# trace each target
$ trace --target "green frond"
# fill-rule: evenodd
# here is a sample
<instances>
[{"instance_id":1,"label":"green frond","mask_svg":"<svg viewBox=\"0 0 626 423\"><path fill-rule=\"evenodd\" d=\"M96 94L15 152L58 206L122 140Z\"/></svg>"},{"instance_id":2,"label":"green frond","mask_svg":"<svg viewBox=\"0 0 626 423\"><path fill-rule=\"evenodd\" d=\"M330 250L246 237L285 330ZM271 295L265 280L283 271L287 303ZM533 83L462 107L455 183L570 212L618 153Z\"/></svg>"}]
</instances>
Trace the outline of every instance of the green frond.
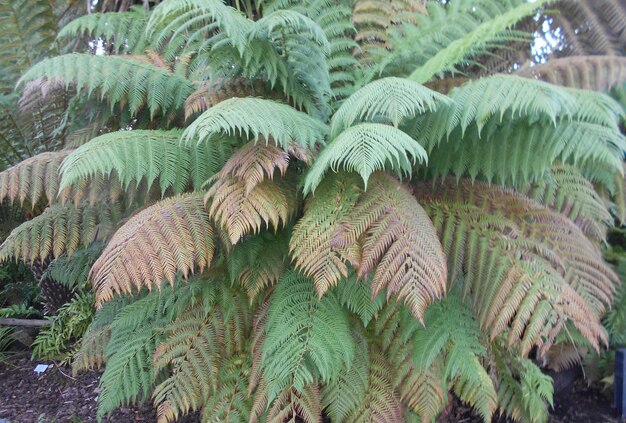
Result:
<instances>
[{"instance_id":1,"label":"green frond","mask_svg":"<svg viewBox=\"0 0 626 423\"><path fill-rule=\"evenodd\" d=\"M57 30L57 18L54 12L53 3L43 0L2 0L0 4L0 25L3 29L0 39L0 54L3 71L0 77L0 94L7 94L13 90L14 85L20 74L41 59L57 51L54 42Z\"/></svg>"},{"instance_id":2,"label":"green frond","mask_svg":"<svg viewBox=\"0 0 626 423\"><path fill-rule=\"evenodd\" d=\"M152 365L152 356L158 343L160 328L172 320L173 303L174 297L169 289L165 287L166 293L154 292L122 308L115 316L109 327L111 332L111 338L105 351L106 368L100 379L100 390L97 415L99 419L122 405L141 403L148 398L155 384L155 377Z\"/></svg>"},{"instance_id":3,"label":"green frond","mask_svg":"<svg viewBox=\"0 0 626 423\"><path fill-rule=\"evenodd\" d=\"M351 335L347 317L334 295L329 292L320 299L311 280L292 271L283 276L271 297L267 323L265 327L266 336L262 346L261 366L263 370L268 392L268 403L272 402L286 389L293 388L302 394L306 386L316 381L326 383L335 378L343 368L349 366L354 356L354 341Z\"/></svg>"},{"instance_id":4,"label":"green frond","mask_svg":"<svg viewBox=\"0 0 626 423\"><path fill-rule=\"evenodd\" d=\"M66 87L73 83L78 91L84 91L87 96L107 101L113 109L116 105L127 106L133 116L145 107L153 118L158 112L164 115L175 114L183 105L185 100L193 90L191 82L162 68L135 58L120 56L106 56L74 53L46 59L29 69L18 82L18 86L38 78L46 78L53 81L64 81ZM119 78L119 75L130 75L126 78Z\"/></svg>"},{"instance_id":5,"label":"green frond","mask_svg":"<svg viewBox=\"0 0 626 423\"><path fill-rule=\"evenodd\" d=\"M596 240L603 240L606 236L607 228L613 224L611 216L603 200L597 193L594 187L575 167L567 165L554 166L544 181L540 181L529 186L527 190L522 190L531 198L550 208L560 212L573 221L589 237Z\"/></svg>"},{"instance_id":6,"label":"green frond","mask_svg":"<svg viewBox=\"0 0 626 423\"><path fill-rule=\"evenodd\" d=\"M132 130L114 132L99 136L75 150L65 158L61 167L61 190L83 181L98 177L107 177L114 173L126 190L133 182L136 186L145 179L148 189L157 181L163 196L170 188L175 193L181 193L191 185L196 191L222 167L232 152L232 144L226 139L192 146L179 142L181 131Z\"/></svg>"},{"instance_id":7,"label":"green frond","mask_svg":"<svg viewBox=\"0 0 626 423\"><path fill-rule=\"evenodd\" d=\"M76 251L70 256L65 254L52 261L43 274L43 277L52 279L57 282L71 289L80 291L84 290L87 286L88 275L92 265L101 253L104 247L104 243L100 242L96 242L85 248Z\"/></svg>"},{"instance_id":8,"label":"green frond","mask_svg":"<svg viewBox=\"0 0 626 423\"><path fill-rule=\"evenodd\" d=\"M549 419L548 405L553 406L553 386L551 377L543 373L540 368L529 359L521 358L503 348L494 348L496 367L500 383L498 390L498 406L502 413L516 421L525 421L533 423L546 423Z\"/></svg>"},{"instance_id":9,"label":"green frond","mask_svg":"<svg viewBox=\"0 0 626 423\"><path fill-rule=\"evenodd\" d=\"M236 245L232 252L227 256L228 267L231 283L238 281L246 290L248 298L252 302L267 288L276 284L287 268L288 238L282 234L274 235L268 232L264 232L253 238L244 241Z\"/></svg>"},{"instance_id":10,"label":"green frond","mask_svg":"<svg viewBox=\"0 0 626 423\"><path fill-rule=\"evenodd\" d=\"M152 12L146 28L147 35L157 46L161 46L166 41L176 46L184 46L190 49L198 48L197 39L206 37L207 32L211 33L217 30L227 36L229 42L242 54L246 46L249 32L253 22L247 19L238 11L234 8L226 5L220 0L168 0L160 3Z\"/></svg>"},{"instance_id":11,"label":"green frond","mask_svg":"<svg viewBox=\"0 0 626 423\"><path fill-rule=\"evenodd\" d=\"M362 178L366 189L369 177L374 171L387 169L393 170L399 175L410 175L416 163L423 163L427 161L427 154L423 147L416 141L404 132L394 127L377 123L362 123L351 127L342 132L324 148L307 174L304 187L304 194L313 193L329 169L335 172L342 170L358 172Z\"/></svg>"},{"instance_id":12,"label":"green frond","mask_svg":"<svg viewBox=\"0 0 626 423\"><path fill-rule=\"evenodd\" d=\"M369 367L370 357L367 341L360 333L356 332L352 334L355 339L355 352L354 359L349 367L344 368L338 376L322 387L322 402L327 414L333 422L340 422L350 421L346 419L360 407L368 391L369 381Z\"/></svg>"},{"instance_id":13,"label":"green frond","mask_svg":"<svg viewBox=\"0 0 626 423\"><path fill-rule=\"evenodd\" d=\"M64 42L71 41L78 37L86 37L90 39L101 39L106 42L106 48L114 54L129 53L141 54L147 49L148 42L145 36L146 26L149 15L143 7L136 7L132 11L120 12L92 13L76 18L64 26L57 35L58 40Z\"/></svg>"},{"instance_id":14,"label":"green frond","mask_svg":"<svg viewBox=\"0 0 626 423\"><path fill-rule=\"evenodd\" d=\"M0 246L0 262L12 257L29 262L42 261L50 257L57 258L64 254L70 256L82 247L86 247L95 242L106 239L114 230L121 217L120 209L113 203L112 205L93 207L82 205L78 207L57 205L49 207L40 215L23 223L15 229L11 233Z\"/></svg>"},{"instance_id":15,"label":"green frond","mask_svg":"<svg viewBox=\"0 0 626 423\"><path fill-rule=\"evenodd\" d=\"M498 40L498 36L521 20L524 17L532 15L543 5L550 3L551 0L539 0L532 3L524 3L512 8L492 19L484 22L462 37L455 40L444 48L440 50L431 58L422 65L412 72L409 78L420 83L424 83L432 79L435 75L444 73L446 71L454 70L455 65L464 61L478 50L482 48L488 44Z\"/></svg>"},{"instance_id":16,"label":"green frond","mask_svg":"<svg viewBox=\"0 0 626 423\"><path fill-rule=\"evenodd\" d=\"M299 391L294 388L285 388L276 398L269 409L266 407L268 395L268 385L262 384L256 392L249 423L257 423L261 422L274 423L282 423L289 420L294 421L302 421L305 423L322 423L322 409L320 393L317 385L313 384L306 385Z\"/></svg>"},{"instance_id":17,"label":"green frond","mask_svg":"<svg viewBox=\"0 0 626 423\"><path fill-rule=\"evenodd\" d=\"M374 351L371 355L369 362L368 370L367 389L359 405L348 417L345 421L359 423L390 423L402 421L402 408L397 394L393 388L391 380L392 370L384 357L380 352Z\"/></svg>"},{"instance_id":18,"label":"green frond","mask_svg":"<svg viewBox=\"0 0 626 423\"><path fill-rule=\"evenodd\" d=\"M161 201L136 214L115 232L102 254L92 267L90 278L94 288L98 305L113 298L114 294L130 294L144 287L161 289L162 281L166 280L173 286L177 272L181 272L186 279L197 269L201 271L210 266L215 250L215 236L213 227L203 203L202 195L186 194Z\"/></svg>"},{"instance_id":19,"label":"green frond","mask_svg":"<svg viewBox=\"0 0 626 423\"><path fill-rule=\"evenodd\" d=\"M230 423L247 423L250 419L250 411L252 407L251 399L247 394L248 377L250 372L250 357L246 354L241 354L230 358L224 361L220 367L217 375L220 385L217 390L208 400L203 407L202 418L202 422L215 423L221 422Z\"/></svg>"},{"instance_id":20,"label":"green frond","mask_svg":"<svg viewBox=\"0 0 626 423\"><path fill-rule=\"evenodd\" d=\"M323 49L326 54L330 53L330 44L322 28L314 21L308 17L294 10L277 10L263 16L262 18L255 22L249 35L250 38L265 38L274 32L280 32L281 28L286 28L292 31L300 34L305 33L311 35L314 41L318 43Z\"/></svg>"},{"instance_id":21,"label":"green frond","mask_svg":"<svg viewBox=\"0 0 626 423\"><path fill-rule=\"evenodd\" d=\"M342 306L346 308L359 317L365 327L371 322L377 313L381 310L384 305L386 300L384 292L380 291L376 297L372 298L372 289L370 281L366 280L357 280L356 275L350 274L347 279L338 283L334 290L337 297Z\"/></svg>"},{"instance_id":22,"label":"green frond","mask_svg":"<svg viewBox=\"0 0 626 423\"><path fill-rule=\"evenodd\" d=\"M333 116L331 127L331 137L335 138L341 131L357 122L364 121L377 121L381 120L391 122L397 128L403 119L413 117L419 114L436 110L438 103L449 103L447 97L436 92L430 90L422 85L404 78L387 77L372 82L361 88L345 100Z\"/></svg>"},{"instance_id":23,"label":"green frond","mask_svg":"<svg viewBox=\"0 0 626 423\"><path fill-rule=\"evenodd\" d=\"M221 313L213 311L208 312L201 307L193 308L163 329L167 339L158 345L153 355L154 371L157 373L171 367L171 373L165 380L155 387L153 395L154 402L157 407L158 422L172 422L191 411L199 410L217 386L217 374L220 367L221 355L224 339L224 331Z\"/></svg>"},{"instance_id":24,"label":"green frond","mask_svg":"<svg viewBox=\"0 0 626 423\"><path fill-rule=\"evenodd\" d=\"M318 143L322 143L327 130L324 124L316 119L296 110L290 106L273 101L259 98L233 98L221 102L212 107L198 117L185 131L182 136L182 142L193 143L210 142L211 138L221 134L238 135L247 139L251 138L258 142L263 140L267 146L271 142L285 150L293 143L306 148L312 148Z\"/></svg>"}]
</instances>

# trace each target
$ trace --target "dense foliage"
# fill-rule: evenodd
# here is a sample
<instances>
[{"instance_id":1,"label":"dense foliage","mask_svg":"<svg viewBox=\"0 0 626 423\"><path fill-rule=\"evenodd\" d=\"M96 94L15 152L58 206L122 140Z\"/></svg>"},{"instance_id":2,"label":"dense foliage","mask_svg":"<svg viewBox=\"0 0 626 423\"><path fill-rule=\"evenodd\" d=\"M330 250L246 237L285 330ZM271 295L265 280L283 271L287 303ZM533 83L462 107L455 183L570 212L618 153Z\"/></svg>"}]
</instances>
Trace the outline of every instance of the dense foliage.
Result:
<instances>
[{"instance_id":1,"label":"dense foliage","mask_svg":"<svg viewBox=\"0 0 626 423\"><path fill-rule=\"evenodd\" d=\"M547 422L553 381L540 368L578 364L583 350L600 351L615 339L605 330L620 326L621 307L608 315L620 278L602 258L607 229L626 217L623 175L626 9L618 0L451 0L447 1L281 0L256 1L186 0L96 2L84 16L81 1L0 0L0 49L3 72L0 83L0 206L12 231L0 246L0 261L16 260L33 266L45 296L58 292L52 325L35 340L35 355L72 358L75 371L104 367L99 394L99 418L126 404L152 400L162 423L196 412L203 421L408 422L433 421L455 394L487 422L499 414L523 422Z\"/></svg>"}]
</instances>

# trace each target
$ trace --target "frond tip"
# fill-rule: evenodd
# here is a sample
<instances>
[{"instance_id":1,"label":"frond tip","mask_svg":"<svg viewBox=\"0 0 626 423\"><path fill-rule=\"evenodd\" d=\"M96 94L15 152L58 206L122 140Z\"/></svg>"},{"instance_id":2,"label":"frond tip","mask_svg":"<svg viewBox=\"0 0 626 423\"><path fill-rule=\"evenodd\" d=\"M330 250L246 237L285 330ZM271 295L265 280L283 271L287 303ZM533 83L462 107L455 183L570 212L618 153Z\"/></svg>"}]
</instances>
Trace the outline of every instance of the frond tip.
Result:
<instances>
[{"instance_id":1,"label":"frond tip","mask_svg":"<svg viewBox=\"0 0 626 423\"><path fill-rule=\"evenodd\" d=\"M129 294L143 286L160 288L162 281L167 280L173 286L177 272L181 272L186 278L198 267L201 271L211 263L214 253L214 230L203 202L202 195L187 194L162 201L147 208L133 217L116 232L98 260L94 263L90 275L96 294L96 301L98 305L113 298L114 294L125 293Z\"/></svg>"}]
</instances>

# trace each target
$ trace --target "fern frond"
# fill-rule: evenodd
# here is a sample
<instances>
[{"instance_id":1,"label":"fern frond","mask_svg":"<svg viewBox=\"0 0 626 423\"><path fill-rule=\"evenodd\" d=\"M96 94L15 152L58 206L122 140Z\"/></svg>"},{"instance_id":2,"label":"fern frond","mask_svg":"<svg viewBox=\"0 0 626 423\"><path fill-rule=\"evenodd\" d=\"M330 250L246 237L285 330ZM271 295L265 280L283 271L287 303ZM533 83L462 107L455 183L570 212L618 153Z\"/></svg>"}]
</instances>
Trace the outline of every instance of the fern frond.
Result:
<instances>
[{"instance_id":1,"label":"fern frond","mask_svg":"<svg viewBox=\"0 0 626 423\"><path fill-rule=\"evenodd\" d=\"M338 299L341 304L359 317L365 327L371 322L377 313L381 310L385 303L385 293L381 292L372 298L372 290L370 281L365 280L359 281L354 274L351 273L346 280L341 281L335 288L335 292Z\"/></svg>"},{"instance_id":2,"label":"fern frond","mask_svg":"<svg viewBox=\"0 0 626 423\"><path fill-rule=\"evenodd\" d=\"M218 30L228 36L228 41L241 53L245 50L249 32L253 23L242 15L234 8L226 5L220 0L183 0L161 2L152 12L146 28L147 36L152 40L154 45L161 46L166 42L179 48L184 47L192 51L202 45L207 33L213 33L213 37L208 37L210 43ZM176 49L172 49L172 55Z\"/></svg>"},{"instance_id":3,"label":"fern frond","mask_svg":"<svg viewBox=\"0 0 626 423\"><path fill-rule=\"evenodd\" d=\"M97 417L100 419L121 405L138 403L148 399L155 383L154 371L152 365L152 355L156 348L159 338L159 329L171 321L175 297L171 290L162 293L154 292L122 308L115 316L110 324L111 338L106 349L105 357L107 365L101 377L99 386L100 390Z\"/></svg>"},{"instance_id":4,"label":"fern frond","mask_svg":"<svg viewBox=\"0 0 626 423\"><path fill-rule=\"evenodd\" d=\"M604 202L596 192L593 185L581 175L575 167L566 165L552 167L546 180L534 184L525 191L529 198L533 199L550 208L560 212L577 224L583 232L591 238L597 240L603 240L606 236L607 228L612 225L612 217L606 207Z\"/></svg>"},{"instance_id":5,"label":"fern frond","mask_svg":"<svg viewBox=\"0 0 626 423\"><path fill-rule=\"evenodd\" d=\"M74 375L81 371L86 370L101 369L105 362L105 350L111 336L111 332L109 327L107 325L94 329L88 330L86 334L81 338L80 344L80 348L74 356L72 364L72 369Z\"/></svg>"},{"instance_id":6,"label":"fern frond","mask_svg":"<svg viewBox=\"0 0 626 423\"><path fill-rule=\"evenodd\" d=\"M172 374L155 388L153 395L155 405L157 405L159 423L174 421L191 410L199 410L210 394L211 390L215 390L217 385L217 376L221 360L221 353L224 347L224 331L221 313L207 313L201 306L187 312L165 328L166 340L157 346L153 356L154 370L157 373L171 366Z\"/></svg>"},{"instance_id":7,"label":"fern frond","mask_svg":"<svg viewBox=\"0 0 626 423\"><path fill-rule=\"evenodd\" d=\"M362 334L356 332L352 334L355 339L355 352L354 359L350 366L343 369L337 377L322 387L322 403L330 419L335 422L341 422L350 421L346 419L359 408L368 392L369 380L369 373L370 357L367 341Z\"/></svg>"},{"instance_id":8,"label":"fern frond","mask_svg":"<svg viewBox=\"0 0 626 423\"><path fill-rule=\"evenodd\" d=\"M144 8L135 8L131 11L122 12L92 13L77 18L64 26L57 35L58 40L68 42L80 36L92 39L101 39L106 43L106 47L112 54L131 53L142 54L148 46L148 41L145 36L145 30L149 15Z\"/></svg>"},{"instance_id":9,"label":"fern frond","mask_svg":"<svg viewBox=\"0 0 626 423\"><path fill-rule=\"evenodd\" d=\"M248 193L245 182L230 177L225 180L219 180L213 184L205 196L210 218L221 225L226 231L233 246L244 236L251 233L258 233L264 226L269 228L270 224L277 230L286 225L297 207L295 190L287 181L266 181L257 185Z\"/></svg>"},{"instance_id":10,"label":"fern frond","mask_svg":"<svg viewBox=\"0 0 626 423\"><path fill-rule=\"evenodd\" d=\"M270 423L281 423L289 420L294 421L302 421L305 423L322 423L322 408L319 388L313 384L306 385L299 391L294 388L287 388L280 393L273 402L271 408L265 413L268 395L268 390L267 385L262 384L257 391L255 395L252 413L250 418L249 423L265 422Z\"/></svg>"},{"instance_id":11,"label":"fern frond","mask_svg":"<svg viewBox=\"0 0 626 423\"><path fill-rule=\"evenodd\" d=\"M60 178L58 173L62 162L71 152L71 149L59 152L47 152L39 154L23 161L14 166L7 169L0 173L0 204L4 201L8 200L12 203L17 200L23 206L26 199L30 204L31 208L35 207L41 199L45 199L49 205L57 201L57 196L60 191ZM61 194L65 197L70 197L71 190Z\"/></svg>"},{"instance_id":12,"label":"fern frond","mask_svg":"<svg viewBox=\"0 0 626 423\"><path fill-rule=\"evenodd\" d=\"M261 80L251 80L244 78L215 78L204 84L190 95L185 102L185 119L189 119L194 113L201 113L221 102L234 97L262 97L266 98L271 97L271 93L267 88L265 82Z\"/></svg>"},{"instance_id":13,"label":"fern frond","mask_svg":"<svg viewBox=\"0 0 626 423\"><path fill-rule=\"evenodd\" d=\"M341 170L358 172L362 178L366 189L370 175L377 170L389 169L395 171L399 175L410 175L415 164L427 162L427 153L419 143L402 131L392 126L375 123L361 123L347 129L324 148L305 177L304 194L312 193L320 183L326 172L330 169L336 172Z\"/></svg>"},{"instance_id":14,"label":"fern frond","mask_svg":"<svg viewBox=\"0 0 626 423\"><path fill-rule=\"evenodd\" d=\"M63 255L52 261L41 277L49 278L73 290L81 291L86 287L88 274L92 265L101 253L105 243L96 242L86 248L78 250L71 255L71 257L67 255Z\"/></svg>"},{"instance_id":15,"label":"fern frond","mask_svg":"<svg viewBox=\"0 0 626 423\"><path fill-rule=\"evenodd\" d=\"M341 131L359 121L369 121L383 119L392 123L397 127L403 119L412 117L418 114L435 111L439 102L448 103L447 97L430 90L422 85L403 78L388 77L377 80L368 84L361 88L344 101L341 106L333 116L331 127L331 137L335 138Z\"/></svg>"},{"instance_id":16,"label":"fern frond","mask_svg":"<svg viewBox=\"0 0 626 423\"><path fill-rule=\"evenodd\" d=\"M277 32L286 28L296 33L306 33L311 35L314 41L320 45L326 53L330 53L330 47L329 42L322 28L314 21L305 15L294 10L276 10L264 16L255 22L249 35L250 38L263 38L268 37L270 33ZM274 30L279 29L279 31Z\"/></svg>"},{"instance_id":17,"label":"fern frond","mask_svg":"<svg viewBox=\"0 0 626 423\"><path fill-rule=\"evenodd\" d=\"M402 421L402 410L397 393L394 390L391 381L391 369L383 356L375 350L370 357L368 372L367 390L360 403L357 409L352 412L346 421L351 422L365 423L369 422L384 423L389 423Z\"/></svg>"},{"instance_id":18,"label":"fern frond","mask_svg":"<svg viewBox=\"0 0 626 423\"><path fill-rule=\"evenodd\" d=\"M522 3L512 8L492 19L486 21L464 36L455 40L444 48L438 51L435 55L410 74L409 78L420 83L424 83L432 79L435 75L444 73L446 71L454 70L455 65L465 60L471 55L484 46L498 39L498 36L525 17L534 14L539 7L550 2L552 0L541 0L531 3Z\"/></svg>"},{"instance_id":19,"label":"fern frond","mask_svg":"<svg viewBox=\"0 0 626 423\"><path fill-rule=\"evenodd\" d=\"M364 278L373 272L372 285L372 295L376 296L381 290L386 289L388 297L395 293L409 307L416 318L422 320L427 305L446 293L447 275L446 262L442 249L431 221L414 197L405 187L392 178L382 174L376 174L369 190L362 195L352 210L344 218L332 236L331 244L341 248L349 248L357 243L360 247L360 257L353 259L359 277Z\"/></svg>"},{"instance_id":20,"label":"fern frond","mask_svg":"<svg viewBox=\"0 0 626 423\"><path fill-rule=\"evenodd\" d=\"M264 233L238 244L228 256L228 266L231 282L238 281L246 289L247 295L251 302L266 288L276 284L287 267L288 238L279 234L273 237L268 233Z\"/></svg>"},{"instance_id":21,"label":"fern frond","mask_svg":"<svg viewBox=\"0 0 626 423\"><path fill-rule=\"evenodd\" d=\"M348 275L348 268L341 253L336 250L331 243L331 237L336 227L341 221L353 208L362 192L357 175L340 173L330 175L322 180L316 195L312 195L307 198L304 209L304 214L295 225L290 240L290 251L295 267L313 279L315 285L321 295Z\"/></svg>"},{"instance_id":22,"label":"fern frond","mask_svg":"<svg viewBox=\"0 0 626 423\"><path fill-rule=\"evenodd\" d=\"M226 139L194 146L179 142L181 131L133 130L131 131L118 131L99 136L75 150L65 158L61 167L61 190L75 185L81 181L99 177L107 177L114 173L126 190L133 182L137 185L145 179L148 191L157 180L163 194L170 188L176 193L182 193L190 184L196 191L222 167L231 153L231 145Z\"/></svg>"},{"instance_id":23,"label":"fern frond","mask_svg":"<svg viewBox=\"0 0 626 423\"><path fill-rule=\"evenodd\" d=\"M349 366L354 356L354 341L351 335L347 317L334 296L330 293L319 299L311 280L292 271L282 277L272 295L265 328L266 336L263 342L261 364L267 386L268 404L291 387L301 394L312 382L319 381L325 383L336 377L343 368Z\"/></svg>"},{"instance_id":24,"label":"fern frond","mask_svg":"<svg viewBox=\"0 0 626 423\"><path fill-rule=\"evenodd\" d=\"M27 0L10 1L6 0L0 2L0 25L3 29L0 39L0 57L2 57L2 65L3 71L0 77L0 94L7 94L13 90L15 82L21 73L38 61L47 56L55 53L56 47L54 41L57 30L57 20L52 3L40 0L35 1Z\"/></svg>"},{"instance_id":25,"label":"fern frond","mask_svg":"<svg viewBox=\"0 0 626 423\"><path fill-rule=\"evenodd\" d=\"M93 284L98 305L113 298L115 294L130 293L145 286L149 289L161 287L162 280L167 280L172 286L178 271L186 278L197 269L201 271L210 265L215 251L215 237L213 228L201 196L192 194L167 199L145 209L130 219L114 234L98 260L94 263L90 275L90 280Z\"/></svg>"},{"instance_id":26,"label":"fern frond","mask_svg":"<svg viewBox=\"0 0 626 423\"><path fill-rule=\"evenodd\" d=\"M220 382L220 386L204 405L202 415L202 421L213 423L223 422L232 423L245 423L250 421L251 399L247 394L247 383L250 370L250 358L248 354L231 357L223 362L219 369L218 378Z\"/></svg>"},{"instance_id":27,"label":"fern frond","mask_svg":"<svg viewBox=\"0 0 626 423\"><path fill-rule=\"evenodd\" d=\"M557 85L604 92L608 92L614 87L618 87L626 83L626 58L617 56L573 56L564 58L554 58L545 63L532 66L526 66L514 73L519 76L538 79Z\"/></svg>"},{"instance_id":28,"label":"fern frond","mask_svg":"<svg viewBox=\"0 0 626 423\"><path fill-rule=\"evenodd\" d=\"M64 254L70 256L80 248L88 246L94 242L106 239L113 231L121 218L120 208L114 205L93 207L82 205L78 207L54 205L48 208L40 215L22 224L12 231L0 247L0 262L12 257L29 262L42 261L49 257L57 258Z\"/></svg>"},{"instance_id":29,"label":"fern frond","mask_svg":"<svg viewBox=\"0 0 626 423\"><path fill-rule=\"evenodd\" d=\"M49 58L35 65L24 74L18 82L19 85L38 78L45 78L52 81L65 81L66 87L73 83L78 91L84 90L88 96L102 100L106 99L112 108L117 105L127 106L133 116L145 107L153 118L158 112L164 115L174 113L183 106L185 100L193 90L192 84L187 80L164 69L141 60L119 56L105 56L75 53ZM118 75L132 75L132 77L119 79Z\"/></svg>"},{"instance_id":30,"label":"fern frond","mask_svg":"<svg viewBox=\"0 0 626 423\"><path fill-rule=\"evenodd\" d=\"M327 128L319 121L287 105L270 100L255 98L233 98L221 102L212 107L199 116L185 131L182 136L182 140L188 142L206 142L214 136L222 134L231 134L252 138L256 141L265 140L265 145L271 141L286 151L291 144L295 143L306 148L312 148L323 141Z\"/></svg>"}]
</instances>

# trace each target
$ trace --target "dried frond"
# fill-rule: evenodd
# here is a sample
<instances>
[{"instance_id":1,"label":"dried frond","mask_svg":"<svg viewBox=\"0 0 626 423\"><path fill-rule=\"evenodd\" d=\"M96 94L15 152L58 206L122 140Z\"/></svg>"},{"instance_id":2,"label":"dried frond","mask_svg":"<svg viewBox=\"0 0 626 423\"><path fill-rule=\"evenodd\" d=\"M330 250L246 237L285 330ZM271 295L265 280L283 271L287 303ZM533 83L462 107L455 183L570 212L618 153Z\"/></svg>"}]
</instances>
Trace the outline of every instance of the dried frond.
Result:
<instances>
[{"instance_id":1,"label":"dried frond","mask_svg":"<svg viewBox=\"0 0 626 423\"><path fill-rule=\"evenodd\" d=\"M539 79L557 85L604 92L608 92L614 87L620 86L626 82L626 58L617 56L572 56L564 58L551 59L545 63L532 66L527 66L515 72L516 75L531 78Z\"/></svg>"},{"instance_id":2,"label":"dried frond","mask_svg":"<svg viewBox=\"0 0 626 423\"><path fill-rule=\"evenodd\" d=\"M59 169L63 161L73 150L65 150L60 152L45 152L27 159L12 167L0 173L0 204L4 201L8 200L12 203L17 199L23 207L25 199L30 203L31 208L35 207L41 199L45 199L48 205L56 202L60 183ZM70 197L71 189L61 194L65 197Z\"/></svg>"},{"instance_id":3,"label":"dried frond","mask_svg":"<svg viewBox=\"0 0 626 423\"><path fill-rule=\"evenodd\" d=\"M127 221L113 236L100 257L94 264L90 276L96 295L96 303L99 305L113 298L114 294L131 293L145 286L149 289L161 286L162 281L166 280L173 286L177 272L182 272L185 279L197 269L201 271L210 265L215 251L215 236L213 227L201 196L193 194L187 194L162 201L145 209Z\"/></svg>"},{"instance_id":4,"label":"dried frond","mask_svg":"<svg viewBox=\"0 0 626 423\"><path fill-rule=\"evenodd\" d=\"M251 80L243 78L215 78L202 85L188 97L185 103L185 119L189 119L194 113L201 113L205 111L209 108L221 102L234 97L271 97L271 94L262 80Z\"/></svg>"},{"instance_id":5,"label":"dried frond","mask_svg":"<svg viewBox=\"0 0 626 423\"><path fill-rule=\"evenodd\" d=\"M220 179L215 182L206 194L205 199L209 212L209 216L226 230L232 244L236 244L243 236L252 233L258 233L264 226L268 228L270 224L277 230L282 226L286 225L296 208L296 196L294 188L286 181L265 181L257 185L248 193L245 182L229 177L224 180Z\"/></svg>"},{"instance_id":6,"label":"dried frond","mask_svg":"<svg viewBox=\"0 0 626 423\"><path fill-rule=\"evenodd\" d=\"M339 173L330 175L324 179L318 188L316 195L311 195L307 198L304 209L304 214L295 225L290 239L290 251L295 267L313 279L317 289L321 295L348 275L348 268L341 253L331 245L331 237L340 221L351 211L362 192L358 179L355 175Z\"/></svg>"},{"instance_id":7,"label":"dried frond","mask_svg":"<svg viewBox=\"0 0 626 423\"><path fill-rule=\"evenodd\" d=\"M250 418L249 423L265 422L270 423L282 423L289 420L294 421L301 421L305 423L322 423L322 408L319 388L313 384L306 385L303 389L299 391L293 388L288 388L281 392L271 404L271 406L265 416L264 413L269 405L267 402L267 385L261 384L255 394L254 401Z\"/></svg>"},{"instance_id":8,"label":"dried frond","mask_svg":"<svg viewBox=\"0 0 626 423\"><path fill-rule=\"evenodd\" d=\"M388 297L395 294L404 301L418 319L422 320L428 304L445 294L447 282L446 260L432 223L429 218L409 190L392 178L382 174L377 174L373 177L370 189L361 195L355 206L342 220L332 236L331 245L341 248L350 248L358 243L361 257L354 258L354 265L360 277L364 278L373 272L372 287L372 296L377 295L381 290L386 289Z\"/></svg>"}]
</instances>

